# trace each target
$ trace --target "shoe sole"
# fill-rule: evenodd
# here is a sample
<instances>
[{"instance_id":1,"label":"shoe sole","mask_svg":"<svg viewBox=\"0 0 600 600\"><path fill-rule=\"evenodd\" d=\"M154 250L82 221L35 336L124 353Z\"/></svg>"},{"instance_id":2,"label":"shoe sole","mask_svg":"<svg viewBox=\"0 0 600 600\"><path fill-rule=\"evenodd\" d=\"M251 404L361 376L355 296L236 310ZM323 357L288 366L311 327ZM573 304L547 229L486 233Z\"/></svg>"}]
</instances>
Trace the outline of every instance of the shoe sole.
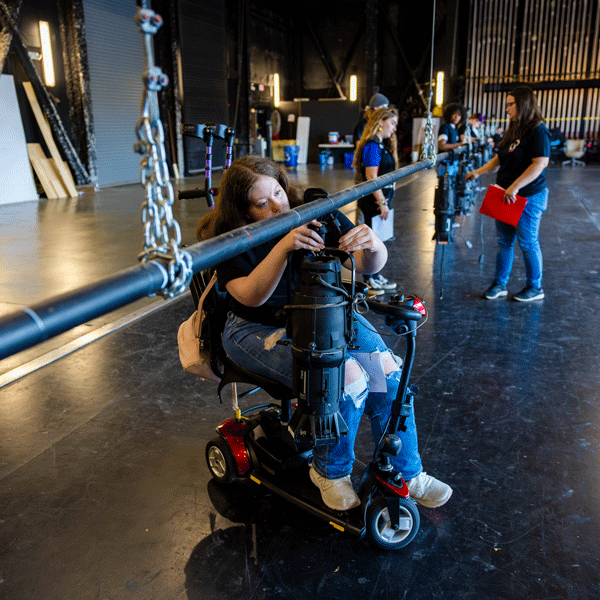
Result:
<instances>
[{"instance_id":1,"label":"shoe sole","mask_svg":"<svg viewBox=\"0 0 600 600\"><path fill-rule=\"evenodd\" d=\"M385 294L385 290L381 289L369 289L367 293L368 293L369 296L375 296Z\"/></svg>"},{"instance_id":2,"label":"shoe sole","mask_svg":"<svg viewBox=\"0 0 600 600\"><path fill-rule=\"evenodd\" d=\"M508 294L507 290L504 290L494 295L489 295L485 293L483 294L483 298L489 300L498 299L496 298L502 297L506 297Z\"/></svg>"},{"instance_id":3,"label":"shoe sole","mask_svg":"<svg viewBox=\"0 0 600 600\"><path fill-rule=\"evenodd\" d=\"M436 508L441 506L448 502L452 495L453 491L454 490L450 489L449 494L441 500L435 501L430 501L424 500L410 496L414 501L418 503L427 508Z\"/></svg>"},{"instance_id":4,"label":"shoe sole","mask_svg":"<svg viewBox=\"0 0 600 600\"><path fill-rule=\"evenodd\" d=\"M513 300L520 302L529 302L543 299L546 296L542 293L534 297L528 298L519 298L517 295L513 296Z\"/></svg>"}]
</instances>

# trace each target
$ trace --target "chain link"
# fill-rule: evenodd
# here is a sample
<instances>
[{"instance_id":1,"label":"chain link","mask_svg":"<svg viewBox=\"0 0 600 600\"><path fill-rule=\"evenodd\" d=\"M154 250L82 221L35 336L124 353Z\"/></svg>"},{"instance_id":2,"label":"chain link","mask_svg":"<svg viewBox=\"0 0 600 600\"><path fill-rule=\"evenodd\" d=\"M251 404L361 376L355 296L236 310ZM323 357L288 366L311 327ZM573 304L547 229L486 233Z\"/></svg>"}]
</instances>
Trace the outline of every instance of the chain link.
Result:
<instances>
[{"instance_id":1,"label":"chain link","mask_svg":"<svg viewBox=\"0 0 600 600\"><path fill-rule=\"evenodd\" d=\"M434 140L432 114L431 109L432 94L431 90L428 101L428 107L427 118L423 132L423 140L420 160L425 161L429 161L430 165L430 169L434 167L437 161L437 145Z\"/></svg>"},{"instance_id":2,"label":"chain link","mask_svg":"<svg viewBox=\"0 0 600 600\"><path fill-rule=\"evenodd\" d=\"M164 142L164 131L160 116L158 100L158 92L169 83L168 77L154 64L153 37L163 23L162 17L150 9L140 8L136 14L135 21L144 37L146 64L143 77L145 87L142 101L141 116L136 126L137 141L134 146L134 151L142 155L140 167L140 180L145 189L146 200L142 205L142 218L145 240L144 248L138 257L142 263L156 258L167 262L168 284L159 293L166 297L174 297L187 289L193 274L191 254L179 248L181 241L181 232L179 224L173 216L172 209L174 198L173 188L170 181Z\"/></svg>"},{"instance_id":3,"label":"chain link","mask_svg":"<svg viewBox=\"0 0 600 600\"><path fill-rule=\"evenodd\" d=\"M435 167L437 160L437 144L433 134L433 126L431 106L433 94L433 69L434 59L435 37L436 0L433 0L433 13L432 22L431 45L430 80L430 92L428 100L427 113L427 120L424 129L423 142L420 160L430 162L429 168Z\"/></svg>"}]
</instances>

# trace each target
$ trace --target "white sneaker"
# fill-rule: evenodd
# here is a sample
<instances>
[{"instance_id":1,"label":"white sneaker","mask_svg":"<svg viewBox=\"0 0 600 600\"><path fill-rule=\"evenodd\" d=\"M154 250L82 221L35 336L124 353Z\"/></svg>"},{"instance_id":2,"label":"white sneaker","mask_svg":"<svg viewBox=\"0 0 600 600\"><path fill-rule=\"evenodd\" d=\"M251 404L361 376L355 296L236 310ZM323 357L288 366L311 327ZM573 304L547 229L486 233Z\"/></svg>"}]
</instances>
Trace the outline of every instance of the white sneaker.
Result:
<instances>
[{"instance_id":1,"label":"white sneaker","mask_svg":"<svg viewBox=\"0 0 600 600\"><path fill-rule=\"evenodd\" d=\"M325 505L334 510L345 511L360 505L360 500L354 490L349 476L333 480L321 476L311 465L310 470L310 478L316 487L320 490L322 499Z\"/></svg>"},{"instance_id":2,"label":"white sneaker","mask_svg":"<svg viewBox=\"0 0 600 600\"><path fill-rule=\"evenodd\" d=\"M378 274L374 279L380 284L381 288L382 289L387 290L391 290L396 289L397 285L395 282L389 282L385 277L380 274Z\"/></svg>"},{"instance_id":3,"label":"white sneaker","mask_svg":"<svg viewBox=\"0 0 600 600\"><path fill-rule=\"evenodd\" d=\"M444 505L450 498L453 491L451 487L444 483L423 472L420 475L406 482L409 490L410 496L417 502L428 508L433 508Z\"/></svg>"},{"instance_id":4,"label":"white sneaker","mask_svg":"<svg viewBox=\"0 0 600 600\"><path fill-rule=\"evenodd\" d=\"M368 296L375 296L385 294L385 290L381 286L381 285L378 281L371 277L364 282L368 287Z\"/></svg>"}]
</instances>

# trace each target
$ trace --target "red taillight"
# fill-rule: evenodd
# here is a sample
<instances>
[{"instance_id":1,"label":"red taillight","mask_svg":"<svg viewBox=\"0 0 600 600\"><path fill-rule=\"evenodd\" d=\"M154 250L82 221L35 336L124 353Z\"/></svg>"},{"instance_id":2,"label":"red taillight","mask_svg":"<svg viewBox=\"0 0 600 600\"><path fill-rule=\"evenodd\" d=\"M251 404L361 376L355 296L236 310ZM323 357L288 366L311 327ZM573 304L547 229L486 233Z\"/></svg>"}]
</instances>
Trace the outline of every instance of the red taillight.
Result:
<instances>
[{"instance_id":1,"label":"red taillight","mask_svg":"<svg viewBox=\"0 0 600 600\"><path fill-rule=\"evenodd\" d=\"M422 299L416 296L415 296L413 301L412 308L420 313L424 316L426 316L427 312L426 308Z\"/></svg>"}]
</instances>

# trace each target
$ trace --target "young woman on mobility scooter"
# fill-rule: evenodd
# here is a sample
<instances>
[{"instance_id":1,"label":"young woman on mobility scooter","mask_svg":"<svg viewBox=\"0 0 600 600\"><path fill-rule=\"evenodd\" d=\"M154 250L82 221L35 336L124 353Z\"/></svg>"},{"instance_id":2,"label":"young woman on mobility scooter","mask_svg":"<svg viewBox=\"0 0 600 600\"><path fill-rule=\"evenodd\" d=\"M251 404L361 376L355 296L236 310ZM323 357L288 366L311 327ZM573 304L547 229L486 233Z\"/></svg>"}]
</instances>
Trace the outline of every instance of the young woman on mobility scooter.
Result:
<instances>
[{"instance_id":1,"label":"young woman on mobility scooter","mask_svg":"<svg viewBox=\"0 0 600 600\"><path fill-rule=\"evenodd\" d=\"M294 269L287 269L288 255L295 250L321 251L324 247L323 239L313 228L303 225L282 236L217 265L219 287L227 289L230 313L223 334L223 348L231 359L248 370L292 387L292 352L290 346L276 344L277 332L284 326L277 314L287 303L289 283L292 290L298 283ZM356 343L362 354L381 353L381 362L387 385L387 392L369 392L368 375L361 365L359 353L349 348L345 367L345 389L339 401L340 412L348 428L348 435L341 437L338 445L320 445L313 448L310 479L319 490L324 504L334 510L346 511L361 504L350 480L354 459L354 444L362 413L366 412L370 419L373 438L377 444L388 420L400 381L400 360L396 358L366 320L359 316ZM198 239L204 240L242 226L274 216L302 203L304 192L291 184L286 172L270 160L256 156L246 156L235 161L225 174L220 186L215 208L199 222L197 233ZM418 448L414 413L411 408L404 432L399 432L402 448L399 454L391 459L394 469L402 473L412 498L424 506L431 508L441 506L451 497L452 488L423 472ZM387 251L384 245L367 225L355 226L342 214L335 210L342 234L336 241L340 250L353 254L357 273L377 273L387 261ZM310 225L317 228L322 224L314 221Z\"/></svg>"}]
</instances>

